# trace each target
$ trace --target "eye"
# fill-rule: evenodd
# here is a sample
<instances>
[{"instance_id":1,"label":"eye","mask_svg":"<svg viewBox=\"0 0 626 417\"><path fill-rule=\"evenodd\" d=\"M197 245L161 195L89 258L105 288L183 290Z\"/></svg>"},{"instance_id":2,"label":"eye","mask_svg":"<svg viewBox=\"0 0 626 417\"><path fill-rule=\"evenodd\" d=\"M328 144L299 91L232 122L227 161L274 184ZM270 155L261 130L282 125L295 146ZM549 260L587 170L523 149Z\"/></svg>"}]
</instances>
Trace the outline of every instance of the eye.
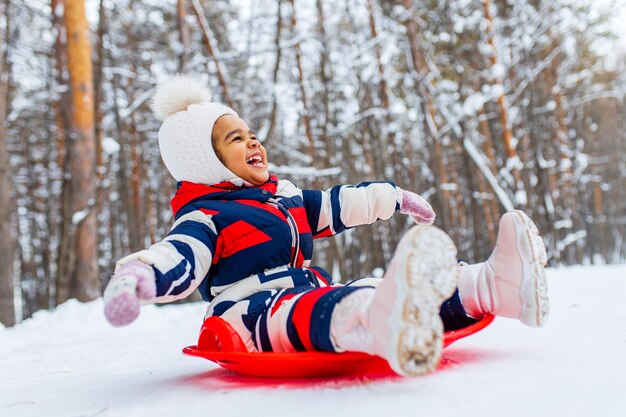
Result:
<instances>
[{"instance_id":1,"label":"eye","mask_svg":"<svg viewBox=\"0 0 626 417\"><path fill-rule=\"evenodd\" d=\"M243 139L239 136L235 137L234 137L231 142L237 141L241 141Z\"/></svg>"}]
</instances>

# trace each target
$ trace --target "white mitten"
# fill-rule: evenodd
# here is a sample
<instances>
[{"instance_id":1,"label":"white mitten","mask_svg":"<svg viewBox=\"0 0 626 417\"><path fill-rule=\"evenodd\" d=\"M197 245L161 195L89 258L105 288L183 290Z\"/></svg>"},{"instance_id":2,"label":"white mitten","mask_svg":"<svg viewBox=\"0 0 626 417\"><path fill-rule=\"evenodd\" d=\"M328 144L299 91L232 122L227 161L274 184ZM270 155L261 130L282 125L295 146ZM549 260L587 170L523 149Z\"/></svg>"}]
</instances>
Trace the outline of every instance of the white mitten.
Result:
<instances>
[{"instance_id":1,"label":"white mitten","mask_svg":"<svg viewBox=\"0 0 626 417\"><path fill-rule=\"evenodd\" d=\"M400 205L400 213L411 215L417 224L431 225L434 222L436 215L429 203L421 196L415 193L404 190L402 190L402 201Z\"/></svg>"},{"instance_id":2,"label":"white mitten","mask_svg":"<svg viewBox=\"0 0 626 417\"><path fill-rule=\"evenodd\" d=\"M154 272L150 266L140 261L131 261L118 269L107 286L104 293L104 299L105 315L108 321L114 326L123 326L131 323L139 316L140 300L148 301L156 297L156 285Z\"/></svg>"}]
</instances>

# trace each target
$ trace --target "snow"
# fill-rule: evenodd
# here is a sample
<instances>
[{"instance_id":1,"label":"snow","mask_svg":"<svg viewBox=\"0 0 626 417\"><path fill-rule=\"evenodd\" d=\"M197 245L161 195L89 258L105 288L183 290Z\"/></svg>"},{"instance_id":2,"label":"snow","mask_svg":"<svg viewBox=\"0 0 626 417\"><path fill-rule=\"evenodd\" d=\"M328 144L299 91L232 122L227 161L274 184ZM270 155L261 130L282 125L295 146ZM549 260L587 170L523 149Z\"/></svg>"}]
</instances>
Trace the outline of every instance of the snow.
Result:
<instances>
[{"instance_id":1,"label":"snow","mask_svg":"<svg viewBox=\"0 0 626 417\"><path fill-rule=\"evenodd\" d=\"M555 110L557 106L555 101L553 100L551 100L547 102L545 106L546 110L550 111L554 111Z\"/></svg>"},{"instance_id":2,"label":"snow","mask_svg":"<svg viewBox=\"0 0 626 417\"><path fill-rule=\"evenodd\" d=\"M457 16L455 17L454 26L454 32L458 34L459 34L463 33L465 24L465 19L461 16Z\"/></svg>"},{"instance_id":3,"label":"snow","mask_svg":"<svg viewBox=\"0 0 626 417\"><path fill-rule=\"evenodd\" d=\"M514 205L503 188L499 185L497 180L492 173L490 169L487 165L487 160L483 153L466 137L463 141L464 147L476 165L481 171L498 197L498 199L507 211L510 211L514 209Z\"/></svg>"},{"instance_id":4,"label":"snow","mask_svg":"<svg viewBox=\"0 0 626 417\"><path fill-rule=\"evenodd\" d=\"M626 310L621 306L626 288L626 265L615 266L577 267L548 270L552 311L548 324L542 329L527 328L515 321L500 318L481 333L460 341L445 350L441 368L433 374L415 379L391 378L376 380L346 379L299 381L276 381L241 377L222 370L210 362L182 355L181 348L195 342L205 307L203 303L144 307L137 322L125 328L114 329L104 321L101 299L84 305L72 299L52 312L41 312L11 329L0 329L0 415L13 417L32 416L208 416L354 415L359 417L391 415L482 416L570 416L613 415L626 406L623 390L626 385Z\"/></svg>"},{"instance_id":5,"label":"snow","mask_svg":"<svg viewBox=\"0 0 626 417\"><path fill-rule=\"evenodd\" d=\"M493 79L499 80L503 79L506 75L506 69L503 64L497 63L491 67L491 75Z\"/></svg>"},{"instance_id":6,"label":"snow","mask_svg":"<svg viewBox=\"0 0 626 417\"><path fill-rule=\"evenodd\" d=\"M520 206L525 206L527 203L527 195L525 190L521 189L522 190L517 190L515 193L515 199L519 207Z\"/></svg>"},{"instance_id":7,"label":"snow","mask_svg":"<svg viewBox=\"0 0 626 417\"><path fill-rule=\"evenodd\" d=\"M120 151L121 147L119 143L114 139L108 136L103 138L102 142L102 146L103 152L107 155L114 155L118 153Z\"/></svg>"},{"instance_id":8,"label":"snow","mask_svg":"<svg viewBox=\"0 0 626 417\"><path fill-rule=\"evenodd\" d=\"M503 85L499 83L495 84L492 84L490 92L491 90L492 97L497 98L505 94L505 90Z\"/></svg>"},{"instance_id":9,"label":"snow","mask_svg":"<svg viewBox=\"0 0 626 417\"><path fill-rule=\"evenodd\" d=\"M466 116L471 116L475 114L482 108L484 104L487 100L485 96L481 93L474 93L467 97L463 104L463 111Z\"/></svg>"},{"instance_id":10,"label":"snow","mask_svg":"<svg viewBox=\"0 0 626 417\"><path fill-rule=\"evenodd\" d=\"M309 177L333 176L338 175L342 172L341 168L337 167L328 168L324 169L320 169L313 167L287 166L279 166L269 163L268 165L272 173L282 175Z\"/></svg>"},{"instance_id":11,"label":"snow","mask_svg":"<svg viewBox=\"0 0 626 417\"><path fill-rule=\"evenodd\" d=\"M87 216L90 212L90 207L87 207L82 210L73 213L72 218L72 225L76 225L83 221Z\"/></svg>"},{"instance_id":12,"label":"snow","mask_svg":"<svg viewBox=\"0 0 626 417\"><path fill-rule=\"evenodd\" d=\"M586 230L580 230L574 233L570 233L562 239L557 242L556 247L559 252L563 251L566 247L578 241L582 241L587 235Z\"/></svg>"},{"instance_id":13,"label":"snow","mask_svg":"<svg viewBox=\"0 0 626 417\"><path fill-rule=\"evenodd\" d=\"M440 34L439 32L438 39L442 42L447 43L451 41L452 38L451 38L450 34L449 34L445 32L441 32Z\"/></svg>"}]
</instances>

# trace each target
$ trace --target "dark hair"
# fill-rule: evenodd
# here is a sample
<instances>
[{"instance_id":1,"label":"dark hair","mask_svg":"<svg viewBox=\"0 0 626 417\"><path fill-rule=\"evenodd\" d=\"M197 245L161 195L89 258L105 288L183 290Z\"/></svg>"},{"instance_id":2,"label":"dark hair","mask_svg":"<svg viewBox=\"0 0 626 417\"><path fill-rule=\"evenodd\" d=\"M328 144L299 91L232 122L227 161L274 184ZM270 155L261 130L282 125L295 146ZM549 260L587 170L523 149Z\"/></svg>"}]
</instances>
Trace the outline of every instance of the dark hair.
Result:
<instances>
[{"instance_id":1,"label":"dark hair","mask_svg":"<svg viewBox=\"0 0 626 417\"><path fill-rule=\"evenodd\" d=\"M217 149L216 144L217 141L213 134L212 136L211 134L211 141L213 149L216 155L220 161L221 162L224 164L224 161L220 151Z\"/></svg>"}]
</instances>

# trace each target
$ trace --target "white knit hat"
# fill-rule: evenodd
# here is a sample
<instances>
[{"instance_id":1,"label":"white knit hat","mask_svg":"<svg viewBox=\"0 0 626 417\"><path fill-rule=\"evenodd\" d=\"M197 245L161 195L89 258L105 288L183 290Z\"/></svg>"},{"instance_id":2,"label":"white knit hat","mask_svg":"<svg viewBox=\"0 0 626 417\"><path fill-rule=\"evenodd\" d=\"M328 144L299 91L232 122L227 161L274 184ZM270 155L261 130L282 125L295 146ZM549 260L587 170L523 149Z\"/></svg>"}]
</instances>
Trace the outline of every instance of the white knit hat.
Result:
<instances>
[{"instance_id":1,"label":"white knit hat","mask_svg":"<svg viewBox=\"0 0 626 417\"><path fill-rule=\"evenodd\" d=\"M211 136L214 125L218 118L228 114L238 117L237 113L229 107L210 101L210 93L195 77L187 75L179 75L161 84L157 88L151 104L154 114L162 123L158 135L158 140L162 158L171 175L178 181L188 181L196 183L209 185L229 180L239 185L243 182L219 160L212 145Z\"/></svg>"}]
</instances>

